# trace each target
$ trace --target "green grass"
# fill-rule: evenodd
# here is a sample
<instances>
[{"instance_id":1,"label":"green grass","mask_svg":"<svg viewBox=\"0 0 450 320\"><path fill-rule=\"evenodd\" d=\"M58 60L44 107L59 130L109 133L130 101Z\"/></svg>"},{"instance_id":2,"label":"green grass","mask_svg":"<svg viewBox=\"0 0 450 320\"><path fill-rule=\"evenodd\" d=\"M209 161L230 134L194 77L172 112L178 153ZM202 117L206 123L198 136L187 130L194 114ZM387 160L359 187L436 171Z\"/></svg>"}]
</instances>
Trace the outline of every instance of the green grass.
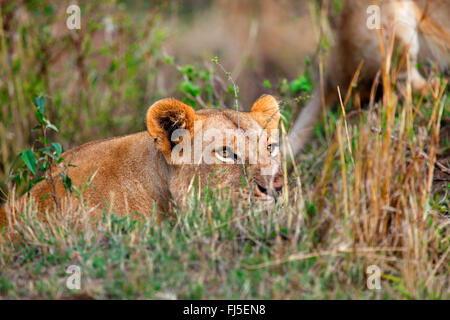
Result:
<instances>
[{"instance_id":1,"label":"green grass","mask_svg":"<svg viewBox=\"0 0 450 320\"><path fill-rule=\"evenodd\" d=\"M86 222L86 212L78 212L81 217L78 227L74 227L69 218L51 217L49 223L39 222L31 210L17 229L21 241L0 245L0 262L2 266L0 293L4 298L54 298L87 297L106 299L290 299L359 299L448 298L447 264L432 277L431 284L425 285L429 273L418 274L412 288L407 288L403 264L408 261L403 251L392 251L380 245L376 250L359 245L356 253L347 232L349 221L341 217L318 217L315 206L309 202L307 210L296 210L294 204L268 210L255 203L250 206L232 206L227 192L198 195L191 196L187 211L178 213L175 219L158 223L154 219L136 220L105 213L103 220L93 224ZM382 290L369 290L366 285L366 266L376 264L383 270ZM64 270L70 265L79 265L82 272L80 290L68 290L64 284L69 275ZM448 234L443 233L435 239L448 248ZM428 236L441 229L432 221L426 234ZM426 267L431 268L434 264L428 260ZM327 231L320 227L328 223ZM77 213L68 213L73 218Z\"/></svg>"}]
</instances>

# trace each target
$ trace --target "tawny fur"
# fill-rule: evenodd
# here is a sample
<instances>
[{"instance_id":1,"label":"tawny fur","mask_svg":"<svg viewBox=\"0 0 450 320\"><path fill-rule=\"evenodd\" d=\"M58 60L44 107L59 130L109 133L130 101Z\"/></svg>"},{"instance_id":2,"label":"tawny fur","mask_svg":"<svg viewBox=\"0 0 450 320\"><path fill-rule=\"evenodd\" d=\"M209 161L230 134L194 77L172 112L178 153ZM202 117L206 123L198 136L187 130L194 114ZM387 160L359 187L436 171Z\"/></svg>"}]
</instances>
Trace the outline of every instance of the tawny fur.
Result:
<instances>
[{"instance_id":1,"label":"tawny fur","mask_svg":"<svg viewBox=\"0 0 450 320\"><path fill-rule=\"evenodd\" d=\"M330 106L336 99L338 85L342 95L345 94L360 63L363 63L354 93L358 94L363 102L368 100L372 84L377 74L382 68L382 58L378 30L374 29L368 29L367 24L368 15L366 11L369 6L378 3L372 0L348 0L342 9L339 25L336 34L336 40L329 57L328 68L324 78L323 101L320 86L315 89L310 100L298 117L292 127L289 134L289 142L294 155L300 151L309 139L310 135L324 104L324 109ZM392 34L395 38L396 48L404 51L411 67L410 79L413 91L423 91L429 85L416 67L416 63L428 61L437 64L444 73L447 69L450 62L450 2L446 0L423 1L399 0L381 0L381 31L384 47L388 49ZM399 78L406 79L406 71Z\"/></svg>"},{"instance_id":2,"label":"tawny fur","mask_svg":"<svg viewBox=\"0 0 450 320\"><path fill-rule=\"evenodd\" d=\"M147 216L156 208L158 213L168 213L172 204L183 206L187 192L192 185L193 180L196 176L203 186L212 182L214 186L225 186L238 189L242 183L242 165L221 163L173 164L171 158L172 145L170 140L173 129L182 128L188 130L193 142L200 133L212 128L221 131L228 129L237 129L237 111L226 109L210 109L197 111L179 101L172 99L163 99L151 106L147 113L147 131L116 138L91 142L65 152L62 156L67 164L76 165L65 168L75 187L82 191L82 203L94 209L93 216L111 208L115 213L124 214L138 212ZM239 112L239 128L245 132L249 130L276 129L280 115L277 101L272 96L262 96L254 105L250 112ZM51 184L46 181L42 181L33 187L28 195L23 196L13 204L15 210L19 213L31 198L36 204L40 212L55 210L55 202L53 197L47 195L52 194ZM265 188L269 189L279 173L279 155L274 163L246 164L246 169L253 182ZM79 204L79 198L69 195L58 176L62 169L54 166L54 179L56 183L56 195L62 209L68 201L75 207ZM6 224L8 214L12 208L0 207L0 226ZM261 174L261 169L268 165L274 166L274 175ZM194 121L197 121L197 128L194 128Z\"/></svg>"}]
</instances>

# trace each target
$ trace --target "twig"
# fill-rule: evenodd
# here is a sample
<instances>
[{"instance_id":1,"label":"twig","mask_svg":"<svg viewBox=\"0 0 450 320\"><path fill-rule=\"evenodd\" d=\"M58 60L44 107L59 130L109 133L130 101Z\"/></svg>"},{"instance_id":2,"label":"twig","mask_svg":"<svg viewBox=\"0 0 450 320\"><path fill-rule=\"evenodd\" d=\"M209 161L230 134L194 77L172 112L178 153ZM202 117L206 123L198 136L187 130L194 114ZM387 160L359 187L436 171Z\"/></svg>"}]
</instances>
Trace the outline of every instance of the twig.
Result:
<instances>
[{"instance_id":1,"label":"twig","mask_svg":"<svg viewBox=\"0 0 450 320\"><path fill-rule=\"evenodd\" d=\"M237 85L231 75L231 72L227 72L223 65L218 61L218 57L217 56L210 60L220 67L223 72L227 75L228 79L232 84L233 85L234 97L234 106L236 110L237 116L237 122L238 132L240 132L239 108L239 104L238 100L239 96L238 94L239 90ZM248 187L250 187L244 161L241 161L242 167L244 172L244 176Z\"/></svg>"},{"instance_id":2,"label":"twig","mask_svg":"<svg viewBox=\"0 0 450 320\"><path fill-rule=\"evenodd\" d=\"M57 198L56 188L56 184L53 177L53 171L54 159L50 157L49 175L49 179L47 181L51 190L52 190L51 195L55 203L58 213L61 214L61 209L58 197ZM47 134L45 126L42 123L42 131L44 138L45 141L47 141Z\"/></svg>"}]
</instances>

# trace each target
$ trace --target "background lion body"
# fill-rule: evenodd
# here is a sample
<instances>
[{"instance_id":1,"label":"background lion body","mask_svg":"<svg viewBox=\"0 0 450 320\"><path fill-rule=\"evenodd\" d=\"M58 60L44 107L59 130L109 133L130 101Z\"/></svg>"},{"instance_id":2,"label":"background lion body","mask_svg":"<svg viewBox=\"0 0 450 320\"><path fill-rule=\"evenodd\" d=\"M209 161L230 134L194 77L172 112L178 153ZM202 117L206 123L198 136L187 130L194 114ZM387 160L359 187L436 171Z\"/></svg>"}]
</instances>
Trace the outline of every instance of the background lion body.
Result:
<instances>
[{"instance_id":1,"label":"background lion body","mask_svg":"<svg viewBox=\"0 0 450 320\"><path fill-rule=\"evenodd\" d=\"M345 2L340 16L335 38L335 42L329 56L327 70L323 80L323 84L318 84L310 100L293 125L289 136L289 140L294 154L298 153L309 140L313 127L317 119L323 103L325 108L330 106L337 97L337 90L339 86L343 100L349 87L353 86L353 94L358 97L359 101L368 102L371 94L372 86L378 72L382 72L383 64L383 50L387 60L392 61L389 56L391 43L394 43L393 56L400 52L400 61L404 56L409 62L410 73L407 77L407 62L403 60L398 80L406 80L409 76L413 91L424 91L428 85L426 80L418 69L418 63L432 63L445 73L450 62L450 7L449 2L444 0L428 1L415 1L403 0L381 1L379 8L379 27L373 26L369 28L369 24L377 20L371 20L376 12L367 9L376 2L369 0L349 0ZM437 85L439 79L433 79L433 86ZM352 81L355 75L358 75L354 84Z\"/></svg>"}]
</instances>

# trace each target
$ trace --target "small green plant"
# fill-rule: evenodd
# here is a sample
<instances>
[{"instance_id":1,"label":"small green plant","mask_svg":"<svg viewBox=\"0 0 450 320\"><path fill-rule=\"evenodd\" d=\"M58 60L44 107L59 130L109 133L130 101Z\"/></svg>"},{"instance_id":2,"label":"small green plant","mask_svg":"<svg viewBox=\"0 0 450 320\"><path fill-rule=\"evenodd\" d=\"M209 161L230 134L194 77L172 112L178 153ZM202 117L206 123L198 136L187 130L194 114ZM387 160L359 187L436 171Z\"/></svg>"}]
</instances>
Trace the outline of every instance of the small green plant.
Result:
<instances>
[{"instance_id":1,"label":"small green plant","mask_svg":"<svg viewBox=\"0 0 450 320\"><path fill-rule=\"evenodd\" d=\"M304 64L304 73L299 74L297 78L290 80L286 78L282 78L273 84L269 79L265 79L262 84L263 88L271 89L279 99L280 105L280 111L282 115L282 122L288 132L291 123L295 118L298 113L298 109L301 109L307 102L311 96L313 87L313 80L311 74L311 59L306 58Z\"/></svg>"},{"instance_id":2,"label":"small green plant","mask_svg":"<svg viewBox=\"0 0 450 320\"><path fill-rule=\"evenodd\" d=\"M55 203L57 210L60 211L60 206L59 201L56 195L56 179L59 177L65 188L70 194L72 191L72 182L70 178L65 172L65 167L75 165L67 164L62 156L63 149L60 143L49 141L49 130L58 132L57 127L51 123L45 115L45 104L46 100L44 96L40 95L34 99L34 103L35 113L38 125L32 129L40 131L39 141L41 146L35 150L33 148L22 151L19 156L25 165L18 169L12 178L18 185L26 182L28 191L36 184L42 181L46 180L49 185L50 193L45 195L45 197L51 196ZM55 166L64 166L62 172L57 175L54 174Z\"/></svg>"},{"instance_id":3,"label":"small green plant","mask_svg":"<svg viewBox=\"0 0 450 320\"><path fill-rule=\"evenodd\" d=\"M225 88L219 86L215 77L214 69L210 68L202 68L191 64L181 65L177 65L174 58L170 56L166 56L163 60L167 65L175 67L179 72L182 78L177 87L178 91L183 95L182 101L190 105L195 108L208 108L212 107L217 108L221 108L224 104L223 92L227 93Z\"/></svg>"},{"instance_id":4,"label":"small green plant","mask_svg":"<svg viewBox=\"0 0 450 320\"><path fill-rule=\"evenodd\" d=\"M224 67L219 61L217 56L216 56L210 60L214 63L224 72L228 79L232 84L232 87L229 88L229 92L234 94L234 107L238 113L239 111L239 102L238 104L239 96L239 88L234 80L231 75L231 72L227 71ZM239 113L238 115L238 127L239 125Z\"/></svg>"}]
</instances>

